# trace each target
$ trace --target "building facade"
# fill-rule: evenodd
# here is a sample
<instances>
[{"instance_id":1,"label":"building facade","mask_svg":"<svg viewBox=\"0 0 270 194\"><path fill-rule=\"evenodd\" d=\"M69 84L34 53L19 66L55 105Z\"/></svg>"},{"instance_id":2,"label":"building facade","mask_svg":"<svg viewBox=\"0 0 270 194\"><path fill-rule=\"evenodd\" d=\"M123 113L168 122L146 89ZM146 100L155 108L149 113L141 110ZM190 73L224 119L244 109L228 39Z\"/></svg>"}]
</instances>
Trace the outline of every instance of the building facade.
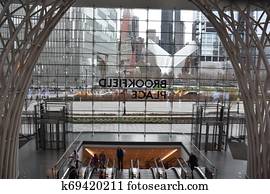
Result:
<instances>
[{"instance_id":1,"label":"building facade","mask_svg":"<svg viewBox=\"0 0 270 194\"><path fill-rule=\"evenodd\" d=\"M72 7L59 22L52 32L38 61L33 73L33 81L32 86L50 86L59 88L66 87L87 88L96 80L92 77L99 76L105 76L108 74L113 74L116 72L117 46L116 42L117 38L116 32L117 22L116 24L117 12L113 9L106 9L100 8L96 9L90 8L78 8Z\"/></svg>"}]
</instances>

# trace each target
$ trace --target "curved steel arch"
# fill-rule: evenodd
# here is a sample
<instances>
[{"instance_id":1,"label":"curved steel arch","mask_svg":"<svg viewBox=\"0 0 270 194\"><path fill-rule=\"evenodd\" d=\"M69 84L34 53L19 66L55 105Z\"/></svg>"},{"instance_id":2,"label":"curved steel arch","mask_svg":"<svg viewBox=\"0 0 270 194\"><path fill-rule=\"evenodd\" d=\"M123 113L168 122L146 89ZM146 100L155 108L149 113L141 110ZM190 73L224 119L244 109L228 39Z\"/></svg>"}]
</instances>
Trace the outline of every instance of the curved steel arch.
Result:
<instances>
[{"instance_id":1,"label":"curved steel arch","mask_svg":"<svg viewBox=\"0 0 270 194\"><path fill-rule=\"evenodd\" d=\"M270 43L269 25L270 13L270 5L265 1L256 2L250 1L246 3L242 1L210 0L189 0L193 3L203 12L216 29L232 63L237 76L241 93L243 98L247 121L249 147L248 150L248 176L252 178L270 178L270 117L269 113L270 105L268 99L270 88L270 66L264 50ZM0 45L2 48L0 56L0 170L0 178L15 178L17 172L16 165L20 119L22 109L26 90L30 83L33 68L43 48L50 33L63 15L76 0L39 0L35 1L27 0L2 0L0 4ZM256 7L261 9L259 20L253 19L252 12ZM7 33L2 32L1 28L8 28ZM263 77L260 71L262 68L266 71ZM257 35L258 28L261 32L261 36ZM258 55L252 56L253 51ZM18 15L24 15L24 17L18 17ZM14 2L19 3L16 7ZM244 29L247 33L242 33Z\"/></svg>"},{"instance_id":2,"label":"curved steel arch","mask_svg":"<svg viewBox=\"0 0 270 194\"><path fill-rule=\"evenodd\" d=\"M21 113L27 89L31 81L32 71L45 44L51 32L63 15L76 0L64 0L44 1L40 0L34 1L27 0L23 1L16 1L16 5L13 0L0 1L0 29L0 49L2 46L0 57L0 178L15 178L17 171L16 167L19 129Z\"/></svg>"},{"instance_id":3,"label":"curved steel arch","mask_svg":"<svg viewBox=\"0 0 270 194\"><path fill-rule=\"evenodd\" d=\"M251 178L270 178L270 104L269 100L270 94L270 62L265 53L265 49L270 47L270 3L266 1L227 1L226 5L221 5L222 0L191 0L204 14L213 25L217 31L222 42L231 61L237 77L241 94L243 99L247 123L248 137L248 168L247 175ZM254 19L254 14L256 10L259 17Z\"/></svg>"}]
</instances>

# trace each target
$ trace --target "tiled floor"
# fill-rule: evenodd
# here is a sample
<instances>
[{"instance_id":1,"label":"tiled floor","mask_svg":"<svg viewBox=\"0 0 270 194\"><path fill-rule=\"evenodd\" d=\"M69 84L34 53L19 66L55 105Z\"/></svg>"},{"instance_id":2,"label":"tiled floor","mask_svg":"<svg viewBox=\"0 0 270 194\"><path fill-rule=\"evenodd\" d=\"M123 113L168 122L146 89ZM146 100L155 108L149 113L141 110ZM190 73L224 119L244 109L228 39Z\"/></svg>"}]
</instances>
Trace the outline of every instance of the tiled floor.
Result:
<instances>
[{"instance_id":1,"label":"tiled floor","mask_svg":"<svg viewBox=\"0 0 270 194\"><path fill-rule=\"evenodd\" d=\"M20 174L20 178L46 178L51 168L61 156L64 152L62 151L49 150L43 151L44 150L36 151L35 144L35 140L33 139L21 148L19 152L20 153L19 160ZM190 150L189 138L180 135L156 134L125 134L103 133L82 133L79 138L80 141L89 141L112 142L168 142L182 143ZM236 160L233 159L228 148L228 152L208 152L206 156L214 165L217 169L217 178L245 178L246 168L246 161ZM69 135L70 143L78 134L78 133L74 133Z\"/></svg>"}]
</instances>

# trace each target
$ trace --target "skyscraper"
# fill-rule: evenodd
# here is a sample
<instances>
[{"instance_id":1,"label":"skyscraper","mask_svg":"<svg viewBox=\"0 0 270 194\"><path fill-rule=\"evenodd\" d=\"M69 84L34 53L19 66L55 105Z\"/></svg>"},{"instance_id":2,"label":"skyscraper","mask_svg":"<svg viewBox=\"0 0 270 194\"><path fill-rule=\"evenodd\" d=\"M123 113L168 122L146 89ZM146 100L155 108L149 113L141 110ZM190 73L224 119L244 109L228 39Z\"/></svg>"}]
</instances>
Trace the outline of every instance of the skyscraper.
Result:
<instances>
[{"instance_id":1,"label":"skyscraper","mask_svg":"<svg viewBox=\"0 0 270 194\"><path fill-rule=\"evenodd\" d=\"M160 46L170 54L173 54L174 49L172 48L174 47L173 42L173 10L162 10L161 13L161 37Z\"/></svg>"},{"instance_id":2,"label":"skyscraper","mask_svg":"<svg viewBox=\"0 0 270 194\"><path fill-rule=\"evenodd\" d=\"M51 34L41 54L33 72L33 86L46 86L63 87L67 86L78 87L87 87L91 85L93 81L89 75L101 75L106 76L106 74L115 72L116 57L117 47L115 43L117 39L116 32L116 23L117 13L115 9L96 8L95 12L92 8L84 8L72 7L59 22ZM101 60L103 60L101 66L98 65ZM93 68L96 64L97 68ZM93 19L95 24L93 26ZM105 31L101 29L107 29ZM93 43L95 44L93 49Z\"/></svg>"},{"instance_id":3,"label":"skyscraper","mask_svg":"<svg viewBox=\"0 0 270 194\"><path fill-rule=\"evenodd\" d=\"M160 46L170 54L173 54L179 50L184 46L184 23L181 19L181 14L180 10L174 10L176 11L170 10L162 10L161 15L161 37Z\"/></svg>"},{"instance_id":4,"label":"skyscraper","mask_svg":"<svg viewBox=\"0 0 270 194\"><path fill-rule=\"evenodd\" d=\"M174 52L176 52L180 50L180 49L184 47L184 23L185 22L181 21L181 11L179 10L175 10L175 17L174 34L175 49Z\"/></svg>"}]
</instances>

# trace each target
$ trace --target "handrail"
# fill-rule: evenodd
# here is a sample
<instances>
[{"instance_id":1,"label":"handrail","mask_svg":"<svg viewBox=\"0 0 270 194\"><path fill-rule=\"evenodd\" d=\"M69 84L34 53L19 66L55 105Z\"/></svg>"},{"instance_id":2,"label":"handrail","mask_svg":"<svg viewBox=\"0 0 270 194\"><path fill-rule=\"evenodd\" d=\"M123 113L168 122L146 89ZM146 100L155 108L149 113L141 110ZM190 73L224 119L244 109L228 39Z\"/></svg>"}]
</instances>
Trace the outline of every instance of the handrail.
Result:
<instances>
[{"instance_id":1,"label":"handrail","mask_svg":"<svg viewBox=\"0 0 270 194\"><path fill-rule=\"evenodd\" d=\"M158 157L155 161L156 169L158 177L159 178L167 178L167 175L165 167L162 160L159 158ZM161 165L161 166L159 165L160 163ZM161 168L161 173L160 171Z\"/></svg>"},{"instance_id":2,"label":"handrail","mask_svg":"<svg viewBox=\"0 0 270 194\"><path fill-rule=\"evenodd\" d=\"M167 178L167 175L165 167L163 162L160 158L159 161L161 163L162 171L162 178Z\"/></svg>"},{"instance_id":3,"label":"handrail","mask_svg":"<svg viewBox=\"0 0 270 194\"><path fill-rule=\"evenodd\" d=\"M175 173L178 179L181 179L181 173L179 173L178 169L176 167L172 167L167 170L173 170Z\"/></svg>"},{"instance_id":4,"label":"handrail","mask_svg":"<svg viewBox=\"0 0 270 194\"><path fill-rule=\"evenodd\" d=\"M191 149L194 149L193 152L196 151L198 154L195 155L198 157L199 161L203 162L203 163L206 167L206 168L210 169L207 167L210 167L212 171L213 176L215 176L217 172L217 170L211 161L196 147L193 142L189 141L192 147ZM183 133L182 132L183 137L188 140L188 137Z\"/></svg>"},{"instance_id":5,"label":"handrail","mask_svg":"<svg viewBox=\"0 0 270 194\"><path fill-rule=\"evenodd\" d=\"M92 176L95 170L98 170L96 168L92 168L92 170L90 171L88 176L87 179L91 179Z\"/></svg>"},{"instance_id":6,"label":"handrail","mask_svg":"<svg viewBox=\"0 0 270 194\"><path fill-rule=\"evenodd\" d=\"M81 131L78 135L69 146L64 153L60 158L55 165L56 167L58 165L67 153L73 144L77 141L80 136L82 132Z\"/></svg>"},{"instance_id":7,"label":"handrail","mask_svg":"<svg viewBox=\"0 0 270 194\"><path fill-rule=\"evenodd\" d=\"M151 167L149 168L152 173L153 179L156 179L156 175L153 168Z\"/></svg>"},{"instance_id":8,"label":"handrail","mask_svg":"<svg viewBox=\"0 0 270 194\"><path fill-rule=\"evenodd\" d=\"M207 178L200 168L199 167L195 167L194 170L197 171L200 177L200 178L204 179L208 179Z\"/></svg>"},{"instance_id":9,"label":"handrail","mask_svg":"<svg viewBox=\"0 0 270 194\"><path fill-rule=\"evenodd\" d=\"M78 135L68 147L64 153L60 158L55 164L52 168L52 174L53 178L59 178L59 171L64 165L68 160L68 164L69 163L72 161L67 159L65 161L65 157L68 155L68 151L69 153L72 147L77 141L79 138L81 134L81 131Z\"/></svg>"},{"instance_id":10,"label":"handrail","mask_svg":"<svg viewBox=\"0 0 270 194\"><path fill-rule=\"evenodd\" d=\"M187 174L188 174L186 167L185 169L184 167L178 158L177 161L180 167L183 172L184 176L183 178L186 179L187 178ZM181 174L182 176L182 171Z\"/></svg>"},{"instance_id":11,"label":"handrail","mask_svg":"<svg viewBox=\"0 0 270 194\"><path fill-rule=\"evenodd\" d=\"M131 169L133 169L133 159L130 160L131 165Z\"/></svg>"},{"instance_id":12,"label":"handrail","mask_svg":"<svg viewBox=\"0 0 270 194\"><path fill-rule=\"evenodd\" d=\"M155 157L154 162L157 169L158 167L157 159Z\"/></svg>"},{"instance_id":13,"label":"handrail","mask_svg":"<svg viewBox=\"0 0 270 194\"><path fill-rule=\"evenodd\" d=\"M70 168L68 168L65 172L63 176L62 175L61 179L65 179L67 175L70 170Z\"/></svg>"},{"instance_id":14,"label":"handrail","mask_svg":"<svg viewBox=\"0 0 270 194\"><path fill-rule=\"evenodd\" d=\"M116 171L115 162L116 164L115 159L113 159L112 171L111 178L111 179L115 179L116 173Z\"/></svg>"},{"instance_id":15,"label":"handrail","mask_svg":"<svg viewBox=\"0 0 270 194\"><path fill-rule=\"evenodd\" d=\"M154 178L160 178L159 167L157 161L157 159L154 160L156 171L156 177Z\"/></svg>"},{"instance_id":16,"label":"handrail","mask_svg":"<svg viewBox=\"0 0 270 194\"><path fill-rule=\"evenodd\" d=\"M104 168L105 166L105 179L107 176L108 169L109 163L109 157L106 161Z\"/></svg>"},{"instance_id":17,"label":"handrail","mask_svg":"<svg viewBox=\"0 0 270 194\"><path fill-rule=\"evenodd\" d=\"M140 169L139 166L139 160L137 158L137 168Z\"/></svg>"},{"instance_id":18,"label":"handrail","mask_svg":"<svg viewBox=\"0 0 270 194\"><path fill-rule=\"evenodd\" d=\"M130 174L131 172L130 177L133 178L139 178L140 176L139 161L137 158L135 161L132 159L131 158L131 161Z\"/></svg>"},{"instance_id":19,"label":"handrail","mask_svg":"<svg viewBox=\"0 0 270 194\"><path fill-rule=\"evenodd\" d=\"M93 157L91 157L86 168L85 173L84 171L84 176L83 176L85 180L87 176L88 177L90 173L90 169L89 171L90 167L92 170L92 166L91 165ZM86 174L87 173L89 174Z\"/></svg>"},{"instance_id":20,"label":"handrail","mask_svg":"<svg viewBox=\"0 0 270 194\"><path fill-rule=\"evenodd\" d=\"M187 167L189 167L188 163L182 158L181 157L178 159L181 164L184 163ZM182 162L183 163L181 163L181 162Z\"/></svg>"}]
</instances>

